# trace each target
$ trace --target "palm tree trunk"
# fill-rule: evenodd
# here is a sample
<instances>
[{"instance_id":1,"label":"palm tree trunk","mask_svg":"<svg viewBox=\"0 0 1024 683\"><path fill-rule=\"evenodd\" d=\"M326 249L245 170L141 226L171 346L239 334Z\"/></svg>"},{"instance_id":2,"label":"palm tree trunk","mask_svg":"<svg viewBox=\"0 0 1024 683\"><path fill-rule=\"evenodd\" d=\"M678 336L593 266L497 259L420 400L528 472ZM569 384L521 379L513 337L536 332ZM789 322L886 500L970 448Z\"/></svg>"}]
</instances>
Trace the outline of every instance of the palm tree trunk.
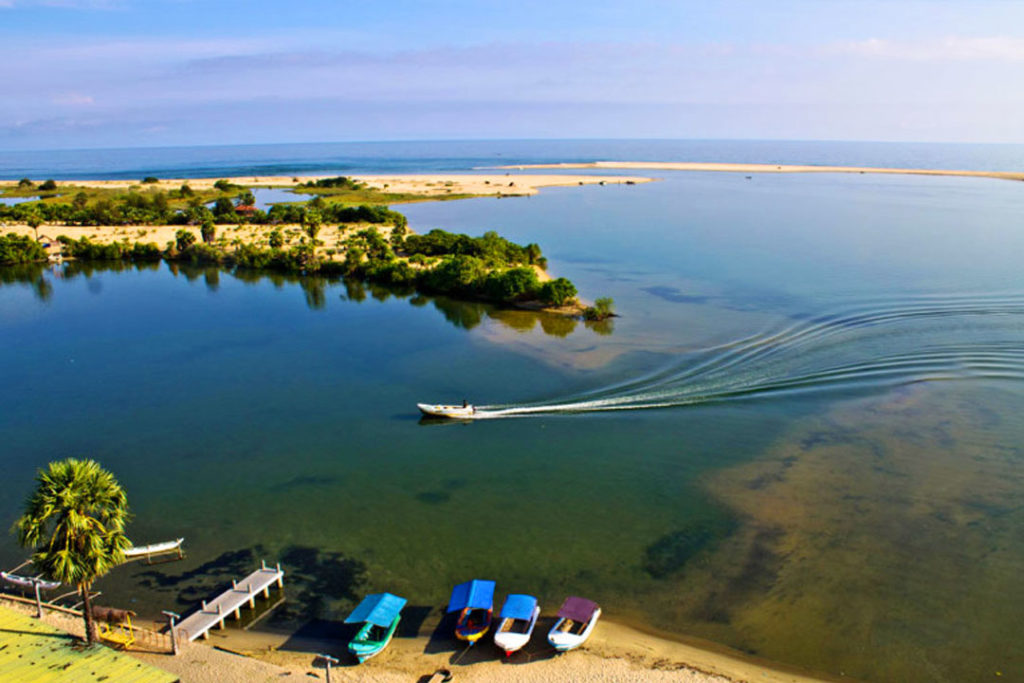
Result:
<instances>
[{"instance_id":1,"label":"palm tree trunk","mask_svg":"<svg viewBox=\"0 0 1024 683\"><path fill-rule=\"evenodd\" d=\"M91 599L89 593L90 586L87 584L80 584L79 589L83 604L83 613L85 622L86 640L88 646L95 644L98 640L97 630L92 609Z\"/></svg>"}]
</instances>

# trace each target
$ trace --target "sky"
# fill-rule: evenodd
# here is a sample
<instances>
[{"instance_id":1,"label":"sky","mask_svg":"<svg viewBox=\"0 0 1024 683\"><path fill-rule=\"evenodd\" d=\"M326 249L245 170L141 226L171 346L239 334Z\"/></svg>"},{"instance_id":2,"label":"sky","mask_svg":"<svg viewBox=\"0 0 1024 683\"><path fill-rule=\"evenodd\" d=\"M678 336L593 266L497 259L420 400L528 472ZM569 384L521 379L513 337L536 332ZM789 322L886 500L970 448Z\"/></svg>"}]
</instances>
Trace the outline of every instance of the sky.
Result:
<instances>
[{"instance_id":1,"label":"sky","mask_svg":"<svg viewBox=\"0 0 1024 683\"><path fill-rule=\"evenodd\" d=\"M1024 143L1024 0L624 0L620 1L374 0L276 0L0 0L0 150L375 140L553 138L786 139Z\"/></svg>"}]
</instances>

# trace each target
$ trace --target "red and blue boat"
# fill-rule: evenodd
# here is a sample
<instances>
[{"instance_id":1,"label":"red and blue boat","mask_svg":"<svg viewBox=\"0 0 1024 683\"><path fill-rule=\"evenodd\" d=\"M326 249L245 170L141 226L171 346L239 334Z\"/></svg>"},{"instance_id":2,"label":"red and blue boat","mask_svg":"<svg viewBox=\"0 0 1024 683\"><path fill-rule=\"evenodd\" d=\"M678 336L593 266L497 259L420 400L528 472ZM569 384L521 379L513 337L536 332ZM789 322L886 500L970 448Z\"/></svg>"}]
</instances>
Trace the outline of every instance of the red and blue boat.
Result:
<instances>
[{"instance_id":1,"label":"red and blue boat","mask_svg":"<svg viewBox=\"0 0 1024 683\"><path fill-rule=\"evenodd\" d=\"M492 619L495 582L488 580L474 580L454 586L446 613L460 612L455 628L455 634L458 639L474 644L489 630Z\"/></svg>"}]
</instances>

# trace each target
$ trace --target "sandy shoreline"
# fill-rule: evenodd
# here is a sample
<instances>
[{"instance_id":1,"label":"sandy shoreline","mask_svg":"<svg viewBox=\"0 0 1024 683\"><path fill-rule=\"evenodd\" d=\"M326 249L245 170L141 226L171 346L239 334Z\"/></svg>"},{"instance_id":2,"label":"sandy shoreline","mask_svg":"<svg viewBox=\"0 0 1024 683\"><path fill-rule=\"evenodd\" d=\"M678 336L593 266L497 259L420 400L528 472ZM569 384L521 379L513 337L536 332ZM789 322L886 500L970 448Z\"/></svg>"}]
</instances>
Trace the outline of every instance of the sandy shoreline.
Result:
<instances>
[{"instance_id":1,"label":"sandy shoreline","mask_svg":"<svg viewBox=\"0 0 1024 683\"><path fill-rule=\"evenodd\" d=\"M838 166L717 163L707 162L687 162L600 161L584 163L565 163L505 166L498 168L519 170L534 169L593 169L699 171L745 173L840 173L951 176L984 177L1024 181L1024 171L973 171L963 170Z\"/></svg>"},{"instance_id":2,"label":"sandy shoreline","mask_svg":"<svg viewBox=\"0 0 1024 683\"><path fill-rule=\"evenodd\" d=\"M455 681L483 682L524 681L567 683L582 681L717 683L760 681L768 683L820 683L822 679L778 668L709 647L696 646L653 635L603 618L585 647L557 657L543 643L543 635L537 632L527 650L506 660L487 642L465 653L455 642L435 644L428 633L410 637L396 637L384 653L362 665L352 665L342 641L294 639L288 636L238 630L212 631L210 641L185 645L177 658L169 654L164 637L139 641L129 653L148 663L180 676L184 682L230 683L236 681L307 680L314 676L323 678L322 664L315 660L317 652L327 652L343 662L332 669L332 680L372 681L384 683L413 681L443 667L453 672ZM44 621L81 638L83 632L81 619L67 613L47 610ZM31 615L36 611L30 600L2 597L0 605Z\"/></svg>"},{"instance_id":3,"label":"sandy shoreline","mask_svg":"<svg viewBox=\"0 0 1024 683\"><path fill-rule=\"evenodd\" d=\"M476 174L450 174L419 174L355 175L351 177L373 188L394 193L409 193L431 198L442 198L446 195L512 196L534 195L544 187L617 184L635 184L654 181L648 177L536 174L525 175L504 173ZM58 186L69 185L80 187L106 189L152 188L167 191L176 190L186 183L194 190L210 190L218 180L224 179L235 185L257 188L294 188L303 183L333 176L253 176L161 179L156 182L142 185L140 179L108 180L56 180ZM0 188L17 186L17 180L0 180ZM311 199L313 195L296 195L296 202Z\"/></svg>"}]
</instances>

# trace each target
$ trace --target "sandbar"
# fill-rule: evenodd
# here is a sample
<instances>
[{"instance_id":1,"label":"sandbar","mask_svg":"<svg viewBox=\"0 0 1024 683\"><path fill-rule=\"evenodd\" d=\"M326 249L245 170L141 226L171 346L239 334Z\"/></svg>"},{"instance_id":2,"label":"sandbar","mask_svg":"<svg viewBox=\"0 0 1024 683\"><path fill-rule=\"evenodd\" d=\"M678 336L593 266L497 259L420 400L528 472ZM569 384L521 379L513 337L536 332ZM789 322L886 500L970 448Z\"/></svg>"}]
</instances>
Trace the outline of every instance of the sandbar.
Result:
<instances>
[{"instance_id":1,"label":"sandbar","mask_svg":"<svg viewBox=\"0 0 1024 683\"><path fill-rule=\"evenodd\" d=\"M581 169L656 170L720 172L745 173L831 173L876 174L950 176L985 177L1024 181L1024 171L984 171L871 167L815 165L741 164L735 163L695 162L599 161L582 163L562 163L504 166L498 168L520 170L531 169Z\"/></svg>"},{"instance_id":2,"label":"sandbar","mask_svg":"<svg viewBox=\"0 0 1024 683\"><path fill-rule=\"evenodd\" d=\"M426 198L443 198L447 195L506 196L523 196L536 194L543 187L618 184L637 184L655 180L647 177L545 174L471 173L463 174L450 173L446 174L403 174L373 175L357 174L350 177L373 188L394 193L418 194ZM293 189L306 182L332 177L319 175L315 176L252 176L160 179L156 183L141 184L141 179L83 179L56 180L57 185L104 189L154 188L166 191L176 190L186 183L194 190L208 190L213 188L215 182L222 179L236 185L253 188L274 188ZM16 180L0 180L0 188L16 186ZM296 195L296 201L306 201L314 195Z\"/></svg>"}]
</instances>

